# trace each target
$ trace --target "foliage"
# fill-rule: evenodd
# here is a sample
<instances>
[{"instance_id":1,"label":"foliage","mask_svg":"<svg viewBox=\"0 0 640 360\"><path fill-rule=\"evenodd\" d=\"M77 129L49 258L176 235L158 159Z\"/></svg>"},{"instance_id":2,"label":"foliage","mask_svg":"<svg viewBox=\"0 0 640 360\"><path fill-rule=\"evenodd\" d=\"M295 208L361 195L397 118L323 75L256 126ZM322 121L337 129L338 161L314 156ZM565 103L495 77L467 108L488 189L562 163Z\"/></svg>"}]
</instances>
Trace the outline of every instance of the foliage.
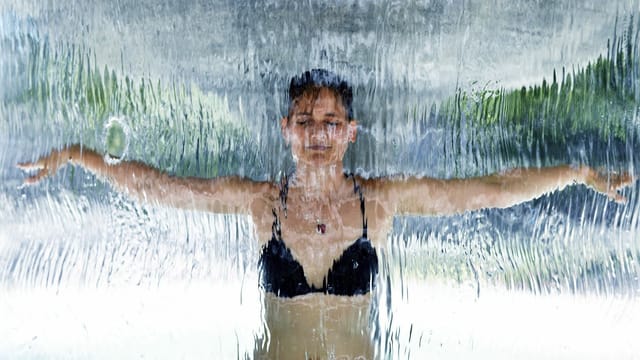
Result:
<instances>
[{"instance_id":1,"label":"foliage","mask_svg":"<svg viewBox=\"0 0 640 360\"><path fill-rule=\"evenodd\" d=\"M209 93L205 93L195 86L188 87L174 83L168 85L146 78L135 80L106 66L100 69L91 50L72 45L52 45L48 39L29 33L4 39L0 47L1 51L8 52L18 66L4 71L10 79L12 91L6 93L3 105L24 109L33 117L30 123L25 122L19 125L26 131L46 131L56 128L66 143L79 142L97 150L121 152L126 148L124 142L128 142L128 153L125 157L141 160L176 174L210 177L235 171L240 160L237 150L242 149L250 156L252 148L244 127L238 122L233 120L225 99ZM114 119L119 119L123 126L107 127Z\"/></svg>"},{"instance_id":2,"label":"foliage","mask_svg":"<svg viewBox=\"0 0 640 360\"><path fill-rule=\"evenodd\" d=\"M514 90L502 89L484 89L477 91L459 90L454 97L441 103L438 120L442 126L452 126L451 147L451 158L459 157L466 147L501 153L507 157L532 159L538 156L552 162L554 156L579 143L614 143L614 146L622 147L629 143L635 143L634 120L637 114L639 97L638 31L631 18L623 38L616 37L609 43L607 55L599 57L582 68L567 70L563 68L559 80L557 72L553 72L552 80ZM470 143L465 143L461 135L465 131L469 132ZM568 159L554 159L559 162ZM522 157L522 152L529 152Z\"/></svg>"}]
</instances>

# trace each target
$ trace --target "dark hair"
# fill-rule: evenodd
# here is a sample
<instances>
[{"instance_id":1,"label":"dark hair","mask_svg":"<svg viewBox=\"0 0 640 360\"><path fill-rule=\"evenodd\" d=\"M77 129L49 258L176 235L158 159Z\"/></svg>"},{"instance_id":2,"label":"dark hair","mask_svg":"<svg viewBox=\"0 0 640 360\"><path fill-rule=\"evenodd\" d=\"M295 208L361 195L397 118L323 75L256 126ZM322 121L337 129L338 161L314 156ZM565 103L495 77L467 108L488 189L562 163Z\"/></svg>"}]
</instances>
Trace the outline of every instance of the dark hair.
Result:
<instances>
[{"instance_id":1,"label":"dark hair","mask_svg":"<svg viewBox=\"0 0 640 360\"><path fill-rule=\"evenodd\" d=\"M289 90L289 102L290 112L295 100L307 92L311 90L322 88L327 88L331 90L341 102L347 113L348 120L353 119L353 111L352 107L353 95L352 88L347 81L343 80L336 74L324 69L314 69L305 72L298 76L294 76L291 80Z\"/></svg>"}]
</instances>

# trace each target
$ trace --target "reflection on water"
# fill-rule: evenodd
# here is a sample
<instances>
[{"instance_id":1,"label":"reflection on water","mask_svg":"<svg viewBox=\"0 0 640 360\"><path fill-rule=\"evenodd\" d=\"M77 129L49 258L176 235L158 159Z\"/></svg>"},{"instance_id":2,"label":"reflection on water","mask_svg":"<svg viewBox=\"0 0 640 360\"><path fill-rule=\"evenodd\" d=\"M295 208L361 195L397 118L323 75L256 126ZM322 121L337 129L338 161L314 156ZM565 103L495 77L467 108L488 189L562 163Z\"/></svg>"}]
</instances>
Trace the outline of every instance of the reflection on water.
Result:
<instances>
[{"instance_id":1,"label":"reflection on water","mask_svg":"<svg viewBox=\"0 0 640 360\"><path fill-rule=\"evenodd\" d=\"M23 358L44 357L241 357L250 356L263 333L256 273L257 247L247 218L176 210L134 203L79 168L68 168L35 188L18 188L24 176L12 165L64 144L80 142L116 157L140 160L179 175L212 176L237 174L257 179L274 179L293 164L279 136L276 119L282 114L288 77L310 67L327 67L347 75L356 87L355 111L361 125L359 143L347 154L347 167L366 176L397 173L444 177L481 175L514 167L583 162L612 169L635 171L639 149L637 31L633 16L639 5L625 0L617 3L500 1L487 3L432 1L408 4L347 1L334 7L315 2L221 2L187 5L149 2L124 2L114 5L68 2L48 6L27 2L0 6L0 165L0 285L7 295L0 300L0 354ZM639 330L640 255L638 237L638 183L626 191L627 205L615 204L581 186L508 209L479 211L446 218L397 218L382 258L381 279L376 298L378 352L385 358L542 357L580 358L631 357L640 350L630 336Z\"/></svg>"}]
</instances>

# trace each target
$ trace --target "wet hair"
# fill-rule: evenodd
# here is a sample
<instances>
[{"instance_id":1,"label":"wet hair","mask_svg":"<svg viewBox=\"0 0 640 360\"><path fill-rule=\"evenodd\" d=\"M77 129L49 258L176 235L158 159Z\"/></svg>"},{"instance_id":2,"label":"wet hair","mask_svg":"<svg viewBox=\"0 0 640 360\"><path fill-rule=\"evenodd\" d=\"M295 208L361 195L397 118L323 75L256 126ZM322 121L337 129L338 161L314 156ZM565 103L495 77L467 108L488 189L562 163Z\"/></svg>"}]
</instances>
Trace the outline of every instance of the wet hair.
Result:
<instances>
[{"instance_id":1,"label":"wet hair","mask_svg":"<svg viewBox=\"0 0 640 360\"><path fill-rule=\"evenodd\" d=\"M353 110L352 108L353 94L352 88L347 81L343 80L336 74L324 69L315 69L305 72L298 76L294 76L291 80L289 88L289 113L291 114L292 109L298 99L305 94L311 93L315 97L321 88L327 88L333 92L336 98L340 100L347 114L347 120L353 119Z\"/></svg>"}]
</instances>

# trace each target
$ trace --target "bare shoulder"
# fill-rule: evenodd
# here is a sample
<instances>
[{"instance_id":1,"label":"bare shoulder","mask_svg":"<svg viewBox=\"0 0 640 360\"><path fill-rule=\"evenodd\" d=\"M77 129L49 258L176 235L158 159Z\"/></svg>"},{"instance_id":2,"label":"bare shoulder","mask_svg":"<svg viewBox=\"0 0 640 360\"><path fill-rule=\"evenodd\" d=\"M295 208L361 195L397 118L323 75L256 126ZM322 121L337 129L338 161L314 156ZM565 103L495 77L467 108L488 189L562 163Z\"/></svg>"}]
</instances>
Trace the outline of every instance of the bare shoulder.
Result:
<instances>
[{"instance_id":1,"label":"bare shoulder","mask_svg":"<svg viewBox=\"0 0 640 360\"><path fill-rule=\"evenodd\" d=\"M270 229L273 221L272 211L279 206L280 198L280 189L279 185L273 182L268 182L255 182L252 186L252 197L249 206L249 213L257 229L256 229L260 238L265 238L263 233L267 233Z\"/></svg>"},{"instance_id":2,"label":"bare shoulder","mask_svg":"<svg viewBox=\"0 0 640 360\"><path fill-rule=\"evenodd\" d=\"M427 177L422 177L399 175L383 177L362 180L364 187L368 189L372 196L379 200L389 212L396 214L415 214L430 215L436 211L432 208L435 198L441 197L445 189L445 180Z\"/></svg>"},{"instance_id":3,"label":"bare shoulder","mask_svg":"<svg viewBox=\"0 0 640 360\"><path fill-rule=\"evenodd\" d=\"M178 207L203 210L215 213L236 214L247 214L251 212L255 204L262 202L261 199L269 198L273 192L273 185L269 183L236 176L228 176L209 179L199 178L173 178L169 181L172 185L170 191L164 191L160 196L165 200Z\"/></svg>"},{"instance_id":4,"label":"bare shoulder","mask_svg":"<svg viewBox=\"0 0 640 360\"><path fill-rule=\"evenodd\" d=\"M355 175L354 177L357 184L359 184L364 194L368 197L379 197L384 194L388 185L390 181L388 177L379 177L365 178L359 175Z\"/></svg>"},{"instance_id":5,"label":"bare shoulder","mask_svg":"<svg viewBox=\"0 0 640 360\"><path fill-rule=\"evenodd\" d=\"M247 200L251 200L252 206L255 204L268 204L270 205L279 199L279 187L276 183L268 181L255 181L247 179L238 179L242 183L241 187L245 187L245 191L249 197Z\"/></svg>"},{"instance_id":6,"label":"bare shoulder","mask_svg":"<svg viewBox=\"0 0 640 360\"><path fill-rule=\"evenodd\" d=\"M368 197L373 197L384 202L393 202L398 195L398 191L404 188L408 184L415 180L415 178L410 178L400 175L393 176L388 176L368 178L356 177L356 181L360 184Z\"/></svg>"},{"instance_id":7,"label":"bare shoulder","mask_svg":"<svg viewBox=\"0 0 640 360\"><path fill-rule=\"evenodd\" d=\"M266 181L258 181L248 178L237 176L231 176L203 180L211 187L228 194L234 194L241 195L248 204L252 199L277 196L278 192L278 186L272 182Z\"/></svg>"},{"instance_id":8,"label":"bare shoulder","mask_svg":"<svg viewBox=\"0 0 640 360\"><path fill-rule=\"evenodd\" d=\"M384 177L372 178L364 178L359 176L355 176L356 183L361 187L362 193L366 203L366 212L370 238L376 247L384 246L392 224L393 217L395 213L394 204L390 201L389 193L386 189L389 179Z\"/></svg>"}]
</instances>

